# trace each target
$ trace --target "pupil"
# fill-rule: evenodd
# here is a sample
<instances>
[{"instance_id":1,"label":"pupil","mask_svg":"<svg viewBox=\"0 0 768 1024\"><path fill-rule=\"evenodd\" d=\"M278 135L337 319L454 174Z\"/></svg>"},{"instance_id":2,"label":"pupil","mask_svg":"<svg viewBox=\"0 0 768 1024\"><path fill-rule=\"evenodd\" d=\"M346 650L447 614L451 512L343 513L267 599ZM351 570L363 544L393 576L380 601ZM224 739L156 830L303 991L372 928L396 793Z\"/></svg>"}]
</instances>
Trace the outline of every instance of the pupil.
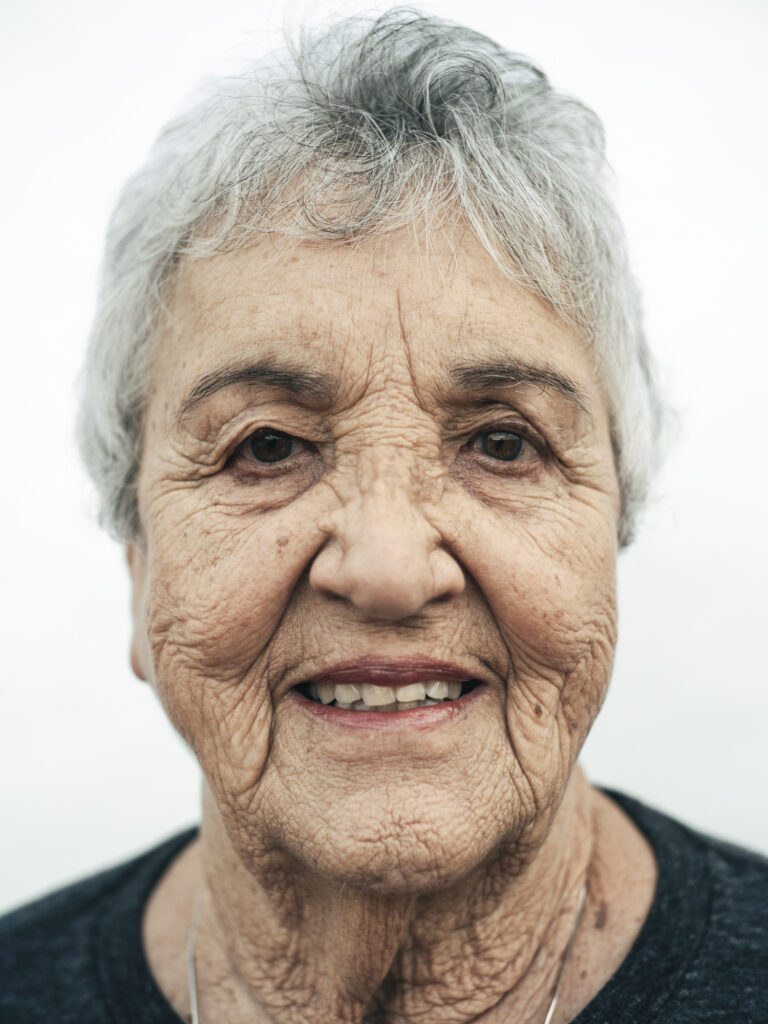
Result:
<instances>
[{"instance_id":1,"label":"pupil","mask_svg":"<svg viewBox=\"0 0 768 1024\"><path fill-rule=\"evenodd\" d=\"M504 431L496 431L484 435L483 449L486 454L494 458L506 461L511 461L518 457L522 449L523 440L519 435Z\"/></svg>"},{"instance_id":2,"label":"pupil","mask_svg":"<svg viewBox=\"0 0 768 1024\"><path fill-rule=\"evenodd\" d=\"M292 447L292 439L290 435L273 431L256 434L252 437L250 443L251 452L256 459L263 462L272 463L282 460L290 456Z\"/></svg>"}]
</instances>

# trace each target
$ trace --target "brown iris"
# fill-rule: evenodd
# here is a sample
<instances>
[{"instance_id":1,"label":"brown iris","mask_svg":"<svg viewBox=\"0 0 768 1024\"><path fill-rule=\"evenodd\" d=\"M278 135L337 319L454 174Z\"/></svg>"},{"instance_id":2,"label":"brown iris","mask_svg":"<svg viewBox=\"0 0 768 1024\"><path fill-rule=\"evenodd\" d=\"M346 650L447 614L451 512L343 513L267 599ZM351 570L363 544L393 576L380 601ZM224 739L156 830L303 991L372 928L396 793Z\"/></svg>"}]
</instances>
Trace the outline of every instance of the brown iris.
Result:
<instances>
[{"instance_id":1,"label":"brown iris","mask_svg":"<svg viewBox=\"0 0 768 1024\"><path fill-rule=\"evenodd\" d=\"M294 438L290 435L273 429L265 428L254 433L249 439L248 449L253 458L261 462L272 463L281 461L293 454L294 444Z\"/></svg>"},{"instance_id":2,"label":"brown iris","mask_svg":"<svg viewBox=\"0 0 768 1024\"><path fill-rule=\"evenodd\" d=\"M482 452L492 458L504 461L512 461L520 455L523 445L523 438L513 432L498 430L481 434L480 445Z\"/></svg>"}]
</instances>

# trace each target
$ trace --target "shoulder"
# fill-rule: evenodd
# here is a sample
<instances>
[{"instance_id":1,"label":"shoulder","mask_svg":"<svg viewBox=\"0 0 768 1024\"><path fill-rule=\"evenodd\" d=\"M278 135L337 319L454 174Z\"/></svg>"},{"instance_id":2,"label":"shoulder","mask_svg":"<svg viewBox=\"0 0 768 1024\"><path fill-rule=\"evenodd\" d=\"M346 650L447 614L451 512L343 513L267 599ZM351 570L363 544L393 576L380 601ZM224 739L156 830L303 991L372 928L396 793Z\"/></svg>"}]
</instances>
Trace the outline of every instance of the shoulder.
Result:
<instances>
[{"instance_id":1,"label":"shoulder","mask_svg":"<svg viewBox=\"0 0 768 1024\"><path fill-rule=\"evenodd\" d=\"M704 834L627 796L611 792L606 794L619 805L651 843L659 866L656 897L633 954L629 954L639 980L657 985L656 1009L665 1008L655 1020L730 1022L734 1007L740 1007L739 1021L756 1023L768 1020L768 857Z\"/></svg>"},{"instance_id":2,"label":"shoulder","mask_svg":"<svg viewBox=\"0 0 768 1024\"><path fill-rule=\"evenodd\" d=\"M48 1020L88 1022L108 1019L106 1008L110 996L105 991L104 961L114 942L131 949L132 957L141 958L141 916L148 895L172 859L193 838L194 832L189 830L122 864L66 887L0 917L0 1018L5 1022Z\"/></svg>"},{"instance_id":3,"label":"shoulder","mask_svg":"<svg viewBox=\"0 0 768 1024\"><path fill-rule=\"evenodd\" d=\"M698 831L675 819L624 794L606 791L608 796L623 809L650 842L659 860L660 869L672 874L677 886L687 887L694 880L684 877L683 870L694 862L703 869L712 888L712 911L715 916L727 914L729 908L737 912L739 921L746 922L752 920L764 922L768 930L768 858L762 854ZM768 943L767 929L762 940Z\"/></svg>"}]
</instances>

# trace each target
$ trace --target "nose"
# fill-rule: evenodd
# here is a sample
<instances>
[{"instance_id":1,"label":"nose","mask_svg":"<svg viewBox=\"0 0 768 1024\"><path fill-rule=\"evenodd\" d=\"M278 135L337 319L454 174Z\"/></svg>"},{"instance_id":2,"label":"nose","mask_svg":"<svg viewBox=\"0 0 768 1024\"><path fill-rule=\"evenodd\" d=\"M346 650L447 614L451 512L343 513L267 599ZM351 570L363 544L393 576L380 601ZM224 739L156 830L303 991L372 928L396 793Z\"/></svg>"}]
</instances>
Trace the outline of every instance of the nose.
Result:
<instances>
[{"instance_id":1,"label":"nose","mask_svg":"<svg viewBox=\"0 0 768 1024\"><path fill-rule=\"evenodd\" d=\"M329 540L316 557L310 569L309 582L318 591L346 599L367 616L391 621L405 619L419 612L431 602L460 594L465 586L464 573L456 560L442 545L439 533L428 521L403 487L377 478L364 491L345 503L335 518Z\"/></svg>"}]
</instances>

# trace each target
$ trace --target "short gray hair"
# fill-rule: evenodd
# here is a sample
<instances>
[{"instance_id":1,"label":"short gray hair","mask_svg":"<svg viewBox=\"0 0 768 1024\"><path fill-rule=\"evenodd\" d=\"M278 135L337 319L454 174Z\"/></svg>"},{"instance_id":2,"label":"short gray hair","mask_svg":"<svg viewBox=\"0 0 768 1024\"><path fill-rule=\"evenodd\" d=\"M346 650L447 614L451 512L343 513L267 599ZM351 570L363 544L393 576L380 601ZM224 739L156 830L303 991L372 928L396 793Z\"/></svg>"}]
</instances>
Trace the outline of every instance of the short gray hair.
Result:
<instances>
[{"instance_id":1,"label":"short gray hair","mask_svg":"<svg viewBox=\"0 0 768 1024\"><path fill-rule=\"evenodd\" d=\"M433 222L446 212L466 222L499 266L581 332L595 349L609 405L622 504L619 543L630 542L659 457L663 410L643 332L638 294L629 268L623 232L608 192L602 125L589 107L554 90L543 73L529 61L469 29L407 9L396 9L374 19L351 18L303 35L281 55L257 62L247 74L219 81L161 133L144 167L125 185L108 230L100 296L83 376L83 399L79 429L81 449L100 496L103 522L121 539L140 535L137 499L143 416L148 393L152 347L167 285L182 260L243 247L260 233L275 232L313 240L347 240L409 224Z\"/></svg>"}]
</instances>

